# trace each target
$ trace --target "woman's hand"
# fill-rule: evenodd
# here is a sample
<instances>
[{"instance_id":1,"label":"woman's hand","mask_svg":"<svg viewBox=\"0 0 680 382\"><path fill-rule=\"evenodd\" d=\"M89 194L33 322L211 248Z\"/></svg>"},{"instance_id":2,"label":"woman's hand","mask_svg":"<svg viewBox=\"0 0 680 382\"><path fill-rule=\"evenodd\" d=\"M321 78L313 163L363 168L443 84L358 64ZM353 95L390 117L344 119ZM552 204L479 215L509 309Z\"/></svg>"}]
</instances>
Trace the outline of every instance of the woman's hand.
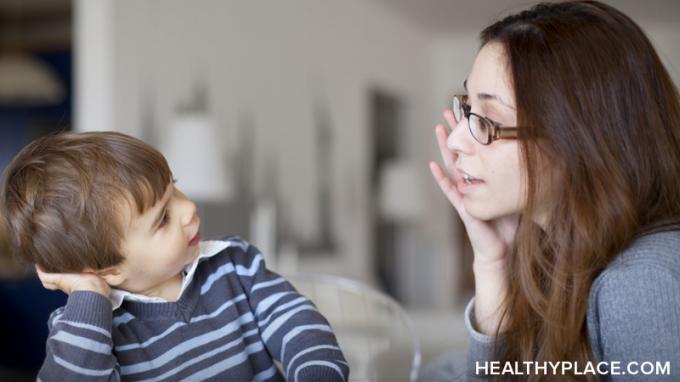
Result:
<instances>
[{"instance_id":1,"label":"woman's hand","mask_svg":"<svg viewBox=\"0 0 680 382\"><path fill-rule=\"evenodd\" d=\"M60 290L70 295L73 291L90 291L98 293L108 298L111 293L110 286L100 277L93 272L75 273L50 273L44 272L36 265L37 274L42 283L43 287L50 290Z\"/></svg>"},{"instance_id":2,"label":"woman's hand","mask_svg":"<svg viewBox=\"0 0 680 382\"><path fill-rule=\"evenodd\" d=\"M456 210L462 220L473 248L474 258L473 268L475 275L476 293L475 309L476 329L485 334L494 334L500 319L500 310L507 291L507 279L506 258L507 254L514 244L514 239L519 220L519 215L509 215L486 221L471 216L466 210L463 200L463 195L457 190L457 185L462 178L455 166L457 153L450 151L447 145L447 131L443 125L436 125L435 134L445 167L446 173L435 160L430 163L430 169L434 178L442 191ZM445 119L451 128L455 128L457 123L451 110L447 110L443 113Z\"/></svg>"},{"instance_id":3,"label":"woman's hand","mask_svg":"<svg viewBox=\"0 0 680 382\"><path fill-rule=\"evenodd\" d=\"M435 160L430 163L430 169L434 178L442 191L456 210L464 224L472 245L476 265L482 265L503 264L506 254L513 244L518 221L518 215L511 215L488 221L481 220L472 216L466 211L462 195L457 188L457 184L462 178L455 166L457 154L447 148L447 131L443 125L436 125L435 134L445 167L446 173ZM457 123L451 110L446 110L444 114L445 121L454 129Z\"/></svg>"}]
</instances>

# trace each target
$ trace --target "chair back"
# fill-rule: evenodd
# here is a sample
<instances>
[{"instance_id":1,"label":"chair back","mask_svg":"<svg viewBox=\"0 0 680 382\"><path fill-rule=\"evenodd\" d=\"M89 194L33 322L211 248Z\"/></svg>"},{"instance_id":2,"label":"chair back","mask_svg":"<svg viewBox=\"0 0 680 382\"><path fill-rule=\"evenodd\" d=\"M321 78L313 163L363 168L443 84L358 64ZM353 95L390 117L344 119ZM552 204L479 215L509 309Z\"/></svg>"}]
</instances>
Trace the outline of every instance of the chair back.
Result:
<instances>
[{"instance_id":1,"label":"chair back","mask_svg":"<svg viewBox=\"0 0 680 382\"><path fill-rule=\"evenodd\" d=\"M285 276L300 292L311 300L330 323L337 338L340 346L350 366L350 380L359 381L413 381L417 379L421 356L419 341L410 319L400 304L386 294L358 281L337 276L312 274L296 274Z\"/></svg>"}]
</instances>

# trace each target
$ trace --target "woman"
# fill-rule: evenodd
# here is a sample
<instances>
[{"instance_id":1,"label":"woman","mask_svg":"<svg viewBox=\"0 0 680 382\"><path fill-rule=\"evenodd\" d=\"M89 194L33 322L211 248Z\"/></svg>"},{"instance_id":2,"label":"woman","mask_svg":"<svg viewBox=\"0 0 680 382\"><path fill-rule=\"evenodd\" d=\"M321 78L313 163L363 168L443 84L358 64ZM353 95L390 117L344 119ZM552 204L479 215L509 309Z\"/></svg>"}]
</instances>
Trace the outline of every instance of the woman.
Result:
<instances>
[{"instance_id":1,"label":"woman","mask_svg":"<svg viewBox=\"0 0 680 382\"><path fill-rule=\"evenodd\" d=\"M466 309L466 324L471 337L466 377L474 379L486 374L502 380L623 380L627 378L680 381L680 100L678 92L647 37L632 20L614 8L592 0L539 5L491 25L481 33L481 48L465 83L467 95L455 98L453 110L446 110L443 116L452 129L449 135L441 124L435 129L446 172L435 161L429 165L435 179L463 221L473 247L476 295Z\"/></svg>"}]
</instances>

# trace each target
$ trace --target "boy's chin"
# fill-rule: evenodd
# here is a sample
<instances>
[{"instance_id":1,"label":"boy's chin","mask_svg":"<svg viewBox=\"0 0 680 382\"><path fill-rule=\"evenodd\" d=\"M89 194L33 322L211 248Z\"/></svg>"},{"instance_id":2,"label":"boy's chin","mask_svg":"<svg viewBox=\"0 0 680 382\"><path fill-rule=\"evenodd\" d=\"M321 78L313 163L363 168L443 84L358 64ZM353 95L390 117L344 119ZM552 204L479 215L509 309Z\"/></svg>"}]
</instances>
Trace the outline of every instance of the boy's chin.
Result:
<instances>
[{"instance_id":1,"label":"boy's chin","mask_svg":"<svg viewBox=\"0 0 680 382\"><path fill-rule=\"evenodd\" d=\"M188 250L188 256L189 260L188 262L189 264L196 260L200 253L199 246L197 245L193 246L190 246Z\"/></svg>"}]
</instances>

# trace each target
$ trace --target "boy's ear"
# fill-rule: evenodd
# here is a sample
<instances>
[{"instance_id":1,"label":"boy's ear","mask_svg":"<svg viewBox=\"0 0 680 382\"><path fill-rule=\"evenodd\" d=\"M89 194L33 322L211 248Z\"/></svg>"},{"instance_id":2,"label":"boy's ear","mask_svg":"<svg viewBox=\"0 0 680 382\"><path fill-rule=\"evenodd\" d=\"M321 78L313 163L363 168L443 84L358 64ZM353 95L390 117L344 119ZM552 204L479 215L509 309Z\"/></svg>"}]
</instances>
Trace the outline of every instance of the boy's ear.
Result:
<instances>
[{"instance_id":1,"label":"boy's ear","mask_svg":"<svg viewBox=\"0 0 680 382\"><path fill-rule=\"evenodd\" d=\"M115 287L120 285L126 280L121 271L119 267L114 266L108 268L102 269L95 272L96 274L111 286Z\"/></svg>"}]
</instances>

